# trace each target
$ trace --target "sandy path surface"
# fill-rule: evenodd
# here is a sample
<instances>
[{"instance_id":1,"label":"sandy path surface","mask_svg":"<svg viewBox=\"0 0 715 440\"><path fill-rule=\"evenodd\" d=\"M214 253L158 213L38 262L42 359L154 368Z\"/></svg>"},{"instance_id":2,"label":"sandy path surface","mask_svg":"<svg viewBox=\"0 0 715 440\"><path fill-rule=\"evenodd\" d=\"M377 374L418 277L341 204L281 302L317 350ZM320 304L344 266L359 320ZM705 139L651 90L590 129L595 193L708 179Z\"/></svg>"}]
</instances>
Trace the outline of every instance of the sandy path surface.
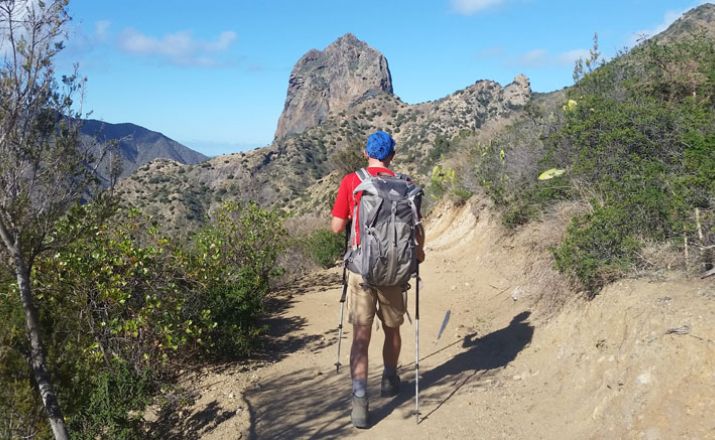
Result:
<instances>
[{"instance_id":1,"label":"sandy path surface","mask_svg":"<svg viewBox=\"0 0 715 440\"><path fill-rule=\"evenodd\" d=\"M473 204L434 212L428 227L428 258L421 268L423 280L420 299L421 417L417 425L414 414L414 327L406 322L402 328L403 346L399 371L403 381L403 390L397 398L379 398L383 333L376 325L370 349L369 395L372 427L368 430L357 430L350 425L350 380L347 366L336 375L335 366L341 271L336 269L306 276L290 289L277 294L283 309L271 322L276 338L271 348L275 359L256 368L235 367L196 376L190 381L197 394L191 418L204 411L204 422L191 438L363 438L390 439L394 438L573 439L580 438L687 439L715 439L715 306L715 281L687 280L668 273L656 278L619 281L589 303L579 299L553 270L547 248L557 241L564 223L556 217L509 236L484 208ZM348 366L351 330L348 325L342 342L341 363ZM409 313L414 317L414 297L410 297Z\"/></svg>"}]
</instances>

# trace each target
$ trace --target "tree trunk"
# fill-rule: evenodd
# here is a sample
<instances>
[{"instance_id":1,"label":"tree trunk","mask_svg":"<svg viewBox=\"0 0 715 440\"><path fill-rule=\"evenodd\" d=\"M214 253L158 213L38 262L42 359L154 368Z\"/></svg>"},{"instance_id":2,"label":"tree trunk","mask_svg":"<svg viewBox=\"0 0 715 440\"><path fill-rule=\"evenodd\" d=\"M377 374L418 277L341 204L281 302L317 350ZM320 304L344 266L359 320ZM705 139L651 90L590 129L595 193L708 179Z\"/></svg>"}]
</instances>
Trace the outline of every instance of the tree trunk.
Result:
<instances>
[{"instance_id":1,"label":"tree trunk","mask_svg":"<svg viewBox=\"0 0 715 440\"><path fill-rule=\"evenodd\" d=\"M31 289L29 269L21 262L16 260L15 264L17 280L26 320L27 334L30 344L30 365L34 379L37 385L55 439L67 440L68 436L62 413L47 370L44 350L40 335L38 314L34 304Z\"/></svg>"}]
</instances>

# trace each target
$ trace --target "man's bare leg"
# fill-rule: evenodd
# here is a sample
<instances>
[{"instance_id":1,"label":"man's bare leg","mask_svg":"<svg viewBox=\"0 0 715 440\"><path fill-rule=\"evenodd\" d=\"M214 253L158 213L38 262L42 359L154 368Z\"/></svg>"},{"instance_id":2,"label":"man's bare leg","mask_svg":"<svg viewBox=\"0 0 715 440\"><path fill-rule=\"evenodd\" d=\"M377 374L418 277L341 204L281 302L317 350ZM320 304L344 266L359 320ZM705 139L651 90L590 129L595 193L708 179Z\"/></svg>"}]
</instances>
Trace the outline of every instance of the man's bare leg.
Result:
<instances>
[{"instance_id":1,"label":"man's bare leg","mask_svg":"<svg viewBox=\"0 0 715 440\"><path fill-rule=\"evenodd\" d=\"M353 324L353 340L350 357L350 362L352 382L352 407L351 418L353 425L358 428L369 428L369 413L367 391L368 349L371 337L371 325L357 325Z\"/></svg>"},{"instance_id":2,"label":"man's bare leg","mask_svg":"<svg viewBox=\"0 0 715 440\"><path fill-rule=\"evenodd\" d=\"M401 348L401 342L400 327L392 327L383 326L385 334L385 339L383 347L383 354L384 368L381 383L381 397L391 397L398 394L400 387L400 380L397 371L397 365Z\"/></svg>"},{"instance_id":3,"label":"man's bare leg","mask_svg":"<svg viewBox=\"0 0 715 440\"><path fill-rule=\"evenodd\" d=\"M361 394L366 391L368 364L368 349L371 338L372 330L371 325L357 325L353 324L353 339L350 356L351 377L353 381L353 392L357 391ZM355 382L360 382L359 384Z\"/></svg>"},{"instance_id":4,"label":"man's bare leg","mask_svg":"<svg viewBox=\"0 0 715 440\"><path fill-rule=\"evenodd\" d=\"M401 348L401 336L399 327L392 328L383 325L383 329L385 334L385 338L383 348L383 359L385 368L393 372L397 371L396 370Z\"/></svg>"}]
</instances>

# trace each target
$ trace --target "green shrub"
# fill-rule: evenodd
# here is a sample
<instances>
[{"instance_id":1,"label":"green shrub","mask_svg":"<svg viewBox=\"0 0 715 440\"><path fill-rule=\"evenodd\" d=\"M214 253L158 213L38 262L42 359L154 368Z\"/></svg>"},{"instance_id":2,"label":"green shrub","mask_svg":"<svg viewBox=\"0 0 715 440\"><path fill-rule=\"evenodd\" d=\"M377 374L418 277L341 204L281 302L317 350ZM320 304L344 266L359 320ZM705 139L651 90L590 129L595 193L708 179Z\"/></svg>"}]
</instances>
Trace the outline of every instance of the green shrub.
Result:
<instances>
[{"instance_id":1,"label":"green shrub","mask_svg":"<svg viewBox=\"0 0 715 440\"><path fill-rule=\"evenodd\" d=\"M108 438L120 440L130 440L142 437L142 410L149 400L152 390L151 380L146 376L142 377L125 364L115 363L111 371L103 371L88 377L91 389L89 396L79 413L69 420L69 429L73 434L73 438L91 440L99 438Z\"/></svg>"},{"instance_id":2,"label":"green shrub","mask_svg":"<svg viewBox=\"0 0 715 440\"><path fill-rule=\"evenodd\" d=\"M637 237L628 233L630 220L625 217L627 213L623 210L615 207L603 207L595 210L593 214L576 217L569 226L565 240L553 251L557 268L562 271L570 274L586 288L589 296L594 296L605 284L621 277L635 261L637 251L640 249L640 242Z\"/></svg>"},{"instance_id":3,"label":"green shrub","mask_svg":"<svg viewBox=\"0 0 715 440\"><path fill-rule=\"evenodd\" d=\"M336 261L341 258L344 252L344 236L341 234L335 234L328 230L318 229L303 239L303 248L313 262L324 268L328 268L334 266Z\"/></svg>"},{"instance_id":4,"label":"green shrub","mask_svg":"<svg viewBox=\"0 0 715 440\"><path fill-rule=\"evenodd\" d=\"M205 280L207 293L199 298L194 308L196 318L201 318L204 313L214 322L206 332L206 352L209 356L222 358L244 355L250 352L262 330L258 323L263 314L263 303L273 277L281 275L282 270L276 266L277 257L287 244L280 238L286 236L282 218L277 211L264 210L254 203L240 204L233 202L227 202L215 212L210 223L197 234L195 251L190 260L198 278Z\"/></svg>"},{"instance_id":5,"label":"green shrub","mask_svg":"<svg viewBox=\"0 0 715 440\"><path fill-rule=\"evenodd\" d=\"M561 166L569 168L575 192L591 199L594 212L574 219L563 242L555 251L557 267L575 278L593 295L606 283L620 277L639 262L638 252L644 240L682 240L683 233L695 240L692 217L694 208L704 209L707 219L715 198L715 88L715 51L712 44L697 39L664 46L651 42L635 50L628 60L619 59L585 76L571 92L564 125L554 136L555 146L552 155L559 158ZM705 241L712 239L706 233Z\"/></svg>"},{"instance_id":6,"label":"green shrub","mask_svg":"<svg viewBox=\"0 0 715 440\"><path fill-rule=\"evenodd\" d=\"M36 260L34 268L34 284L49 367L56 385L59 400L72 434L78 438L141 438L139 414L153 391L174 377L178 368L189 366L204 356L212 358L234 358L250 352L262 330L263 304L272 277L277 274L276 257L281 250L282 218L275 212L263 210L254 204L227 204L218 209L209 224L196 236L193 244L169 239L137 211L130 211L108 220L94 211L94 204L88 204L69 213L54 233L79 237L73 244ZM27 350L23 317L11 274L0 264L0 295L9 295L0 299L0 437L47 437L48 429L38 396L32 385L25 356Z\"/></svg>"},{"instance_id":7,"label":"green shrub","mask_svg":"<svg viewBox=\"0 0 715 440\"><path fill-rule=\"evenodd\" d=\"M444 197L448 197L459 206L468 200L474 193L464 186L458 175L456 170L452 168L436 165L432 170L430 178L430 182L426 189L426 193L428 194L427 201L440 199Z\"/></svg>"}]
</instances>

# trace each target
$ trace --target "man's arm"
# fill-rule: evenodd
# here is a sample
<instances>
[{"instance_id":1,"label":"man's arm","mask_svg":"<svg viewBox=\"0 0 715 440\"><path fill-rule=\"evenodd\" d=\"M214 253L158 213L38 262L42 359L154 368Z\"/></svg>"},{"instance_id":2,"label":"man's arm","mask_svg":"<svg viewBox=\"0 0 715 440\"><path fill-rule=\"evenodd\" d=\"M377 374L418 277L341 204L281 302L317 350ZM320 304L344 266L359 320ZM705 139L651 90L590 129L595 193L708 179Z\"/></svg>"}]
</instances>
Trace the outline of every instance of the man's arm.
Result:
<instances>
[{"instance_id":1,"label":"man's arm","mask_svg":"<svg viewBox=\"0 0 715 440\"><path fill-rule=\"evenodd\" d=\"M345 227L348 222L348 220L340 217L333 216L331 222L331 229L333 233L337 234L343 231Z\"/></svg>"},{"instance_id":2,"label":"man's arm","mask_svg":"<svg viewBox=\"0 0 715 440\"><path fill-rule=\"evenodd\" d=\"M422 263L425 259L425 253L424 249L425 241L425 233L423 225L419 224L416 229L415 234L417 243L416 250L417 258L418 262Z\"/></svg>"},{"instance_id":3,"label":"man's arm","mask_svg":"<svg viewBox=\"0 0 715 440\"><path fill-rule=\"evenodd\" d=\"M350 214L350 201L351 193L349 179L351 175L346 175L341 181L332 210L331 229L333 233L338 234L344 230L349 220Z\"/></svg>"}]
</instances>

